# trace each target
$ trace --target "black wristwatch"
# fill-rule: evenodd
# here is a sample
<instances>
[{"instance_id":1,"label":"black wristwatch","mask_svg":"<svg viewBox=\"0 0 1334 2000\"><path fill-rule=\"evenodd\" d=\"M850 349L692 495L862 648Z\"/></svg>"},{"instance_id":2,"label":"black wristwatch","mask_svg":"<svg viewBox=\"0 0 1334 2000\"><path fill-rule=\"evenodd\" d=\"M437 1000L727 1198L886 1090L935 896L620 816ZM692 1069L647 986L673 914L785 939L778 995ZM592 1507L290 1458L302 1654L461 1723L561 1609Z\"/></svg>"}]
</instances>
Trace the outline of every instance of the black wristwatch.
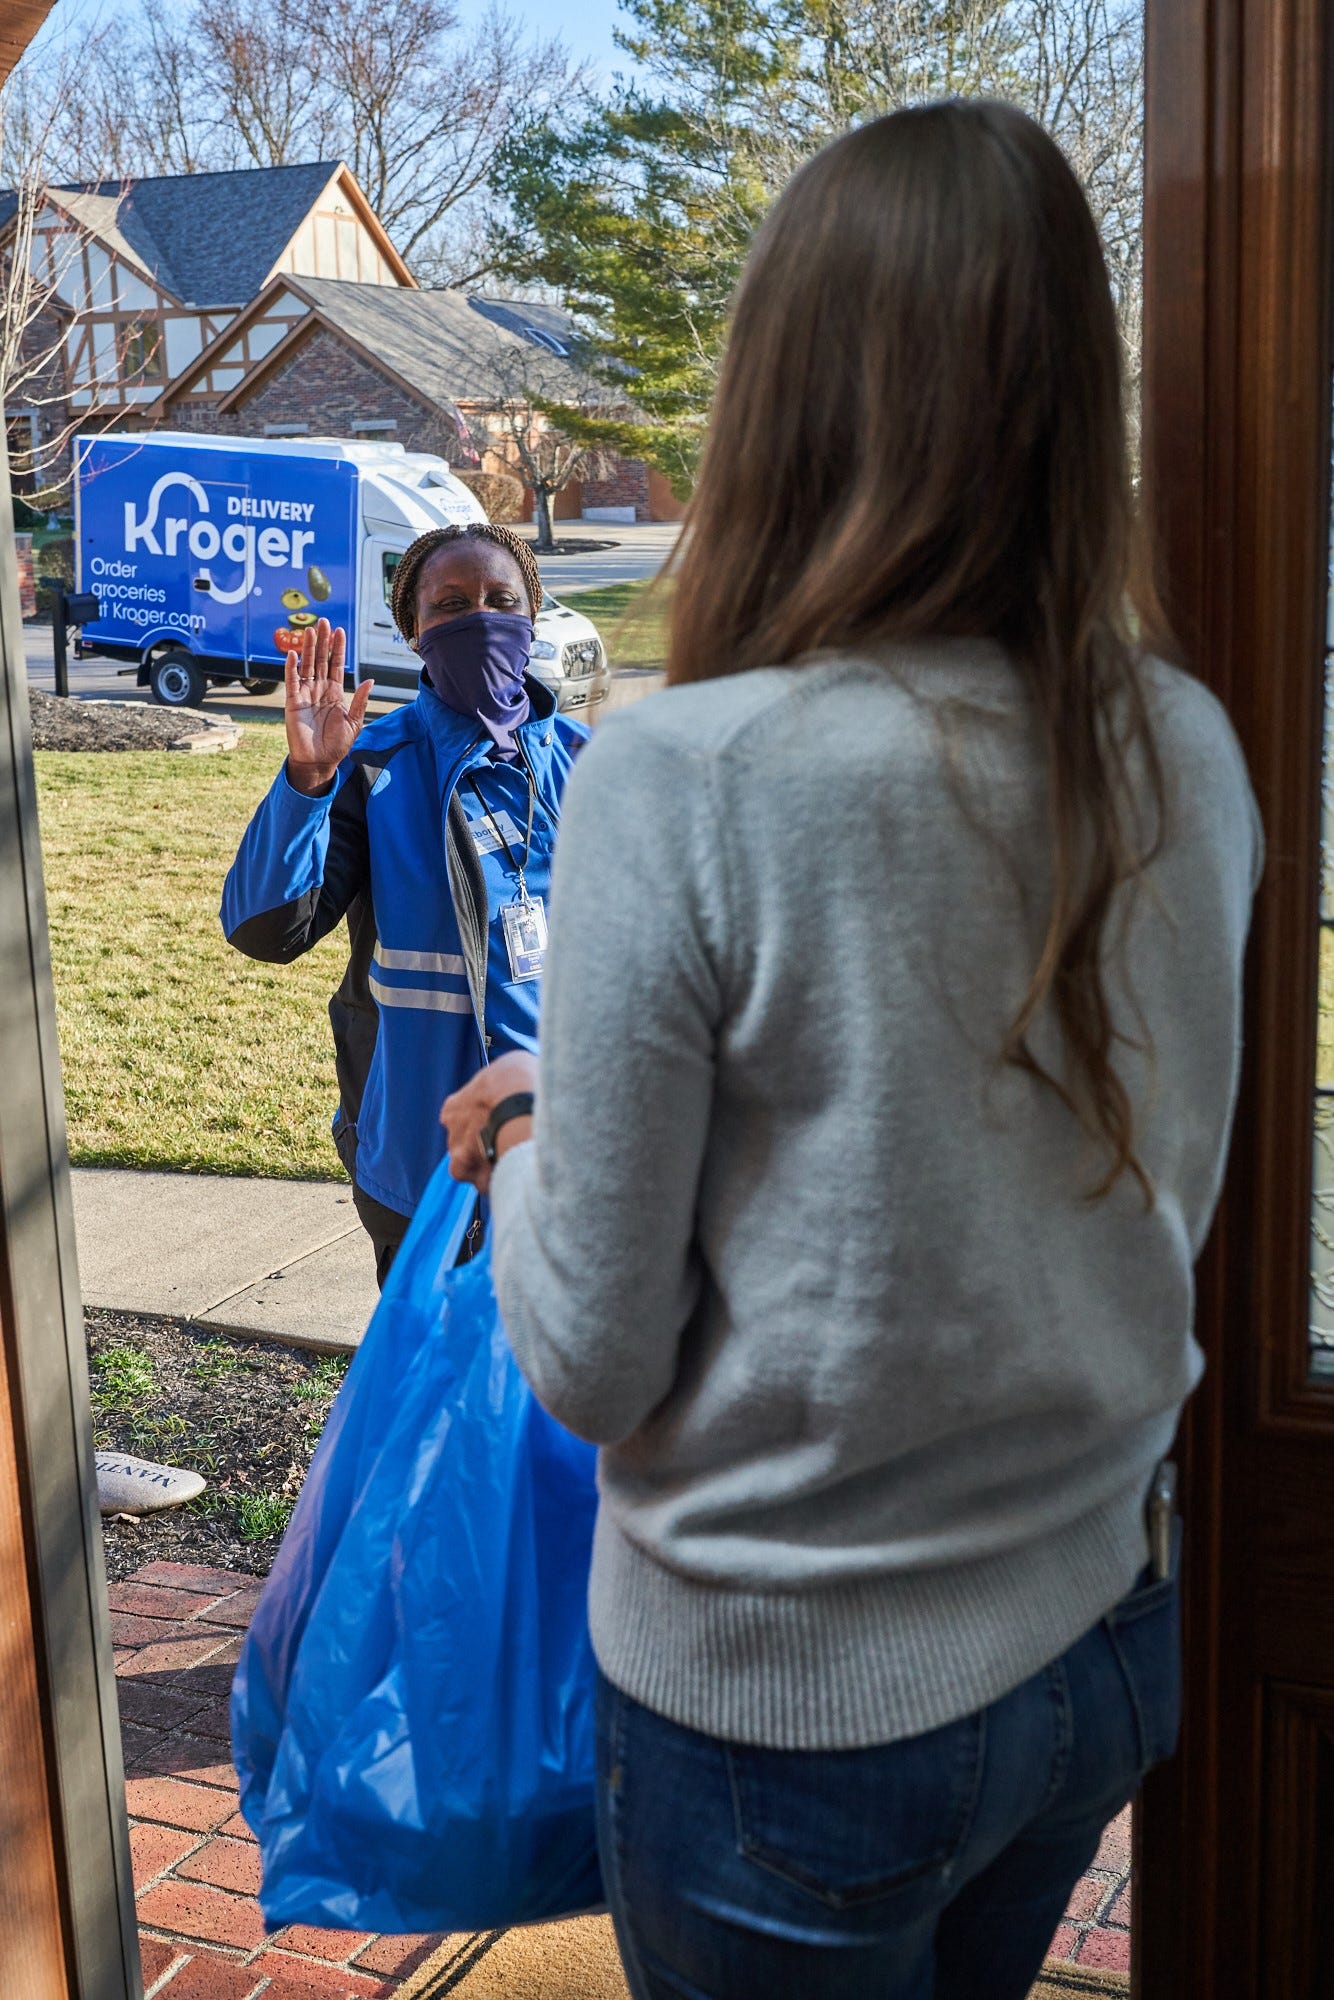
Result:
<instances>
[{"instance_id":1,"label":"black wristwatch","mask_svg":"<svg viewBox=\"0 0 1334 2000\"><path fill-rule=\"evenodd\" d=\"M518 1092L505 1097L492 1110L482 1129L480 1137L482 1149L488 1164L496 1165L496 1138L502 1126L515 1118L531 1116L534 1108L534 1094L530 1092Z\"/></svg>"}]
</instances>

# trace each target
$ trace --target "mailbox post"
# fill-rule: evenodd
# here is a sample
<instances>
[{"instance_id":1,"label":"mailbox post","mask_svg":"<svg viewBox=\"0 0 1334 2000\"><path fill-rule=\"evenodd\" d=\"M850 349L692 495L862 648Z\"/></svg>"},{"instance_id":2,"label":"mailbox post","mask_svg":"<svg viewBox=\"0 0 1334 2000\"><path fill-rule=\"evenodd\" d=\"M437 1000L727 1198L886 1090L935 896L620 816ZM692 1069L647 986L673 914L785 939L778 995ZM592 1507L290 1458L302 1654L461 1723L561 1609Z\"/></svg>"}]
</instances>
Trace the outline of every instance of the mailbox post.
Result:
<instances>
[{"instance_id":1,"label":"mailbox post","mask_svg":"<svg viewBox=\"0 0 1334 2000\"><path fill-rule=\"evenodd\" d=\"M53 635L55 691L58 696L68 696L68 626L94 622L100 615L100 602L94 593L68 593L57 589L53 612Z\"/></svg>"}]
</instances>

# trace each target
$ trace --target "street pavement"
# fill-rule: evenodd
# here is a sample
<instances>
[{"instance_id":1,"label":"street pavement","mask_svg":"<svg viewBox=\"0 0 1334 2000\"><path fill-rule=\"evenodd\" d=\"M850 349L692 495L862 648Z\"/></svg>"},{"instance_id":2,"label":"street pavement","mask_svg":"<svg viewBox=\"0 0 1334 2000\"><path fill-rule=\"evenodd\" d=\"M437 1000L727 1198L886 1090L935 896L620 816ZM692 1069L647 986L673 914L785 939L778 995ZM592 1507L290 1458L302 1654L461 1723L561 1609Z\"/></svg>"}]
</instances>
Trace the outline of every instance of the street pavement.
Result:
<instances>
[{"instance_id":1,"label":"street pavement","mask_svg":"<svg viewBox=\"0 0 1334 2000\"><path fill-rule=\"evenodd\" d=\"M97 660L70 664L71 696L77 699L151 701L149 693L136 687L133 673L121 678L116 662ZM238 690L229 695L227 689L211 689L202 712L215 717L225 714L242 726L248 721L273 724L281 719L284 698L280 691L268 696L248 696ZM51 694L55 690L50 626L30 624L23 628L29 684ZM615 671L606 702L597 713L608 714L662 685L663 675L650 669L632 668ZM386 712L394 704L372 701L367 709L370 716Z\"/></svg>"},{"instance_id":2,"label":"street pavement","mask_svg":"<svg viewBox=\"0 0 1334 2000\"><path fill-rule=\"evenodd\" d=\"M613 541L616 547L577 555L538 557L543 583L558 597L570 597L582 590L647 579L656 574L669 555L680 532L678 524L636 524L561 522L554 524L557 540Z\"/></svg>"}]
</instances>

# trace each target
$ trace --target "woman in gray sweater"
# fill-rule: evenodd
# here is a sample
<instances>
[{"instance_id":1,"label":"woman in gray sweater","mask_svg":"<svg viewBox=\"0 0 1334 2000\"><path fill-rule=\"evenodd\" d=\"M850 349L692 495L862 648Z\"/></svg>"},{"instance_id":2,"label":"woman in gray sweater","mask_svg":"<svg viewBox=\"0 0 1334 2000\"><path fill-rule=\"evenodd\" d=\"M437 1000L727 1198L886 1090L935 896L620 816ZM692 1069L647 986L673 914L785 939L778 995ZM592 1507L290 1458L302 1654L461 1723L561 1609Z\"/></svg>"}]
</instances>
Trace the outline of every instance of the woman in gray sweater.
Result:
<instances>
[{"instance_id":1,"label":"woman in gray sweater","mask_svg":"<svg viewBox=\"0 0 1334 2000\"><path fill-rule=\"evenodd\" d=\"M957 102L898 113L847 136L802 170L760 230L741 285L704 464L675 568L668 691L603 724L571 780L556 868L540 1059L507 1056L445 1106L455 1172L491 1189L496 1286L514 1351L546 1408L603 1450L589 1618L600 1671L600 1842L627 1979L638 2000L1020 2000L1106 1824L1175 1742L1179 1693L1175 1554L1164 1532L1152 1561L1145 1505L1202 1361L1192 1337L1192 1272L1220 1186L1240 1055L1241 964L1262 843L1242 757L1224 713L1202 686L1148 652L1154 606L1133 585L1131 506L1113 303L1090 212L1057 147L1014 110Z\"/></svg>"}]
</instances>

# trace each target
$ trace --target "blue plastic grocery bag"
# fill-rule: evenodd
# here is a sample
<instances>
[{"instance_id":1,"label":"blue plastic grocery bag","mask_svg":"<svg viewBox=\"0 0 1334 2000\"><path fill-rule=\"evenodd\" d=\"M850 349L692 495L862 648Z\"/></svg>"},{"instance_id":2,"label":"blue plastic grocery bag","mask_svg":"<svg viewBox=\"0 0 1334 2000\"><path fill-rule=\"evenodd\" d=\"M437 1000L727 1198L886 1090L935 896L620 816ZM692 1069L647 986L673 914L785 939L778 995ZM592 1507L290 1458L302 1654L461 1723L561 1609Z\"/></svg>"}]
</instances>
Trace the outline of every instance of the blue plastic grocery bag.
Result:
<instances>
[{"instance_id":1,"label":"blue plastic grocery bag","mask_svg":"<svg viewBox=\"0 0 1334 2000\"><path fill-rule=\"evenodd\" d=\"M328 1423L244 1646L232 1693L232 1734L244 1813L261 1846L265 1919L376 1931L426 1932L493 1928L584 1911L602 1903L594 1830L593 1666L585 1604L595 1505L594 1450L566 1432L537 1405L508 1348L492 1289L489 1252L454 1268L475 1200L441 1168L428 1188Z\"/></svg>"}]
</instances>

